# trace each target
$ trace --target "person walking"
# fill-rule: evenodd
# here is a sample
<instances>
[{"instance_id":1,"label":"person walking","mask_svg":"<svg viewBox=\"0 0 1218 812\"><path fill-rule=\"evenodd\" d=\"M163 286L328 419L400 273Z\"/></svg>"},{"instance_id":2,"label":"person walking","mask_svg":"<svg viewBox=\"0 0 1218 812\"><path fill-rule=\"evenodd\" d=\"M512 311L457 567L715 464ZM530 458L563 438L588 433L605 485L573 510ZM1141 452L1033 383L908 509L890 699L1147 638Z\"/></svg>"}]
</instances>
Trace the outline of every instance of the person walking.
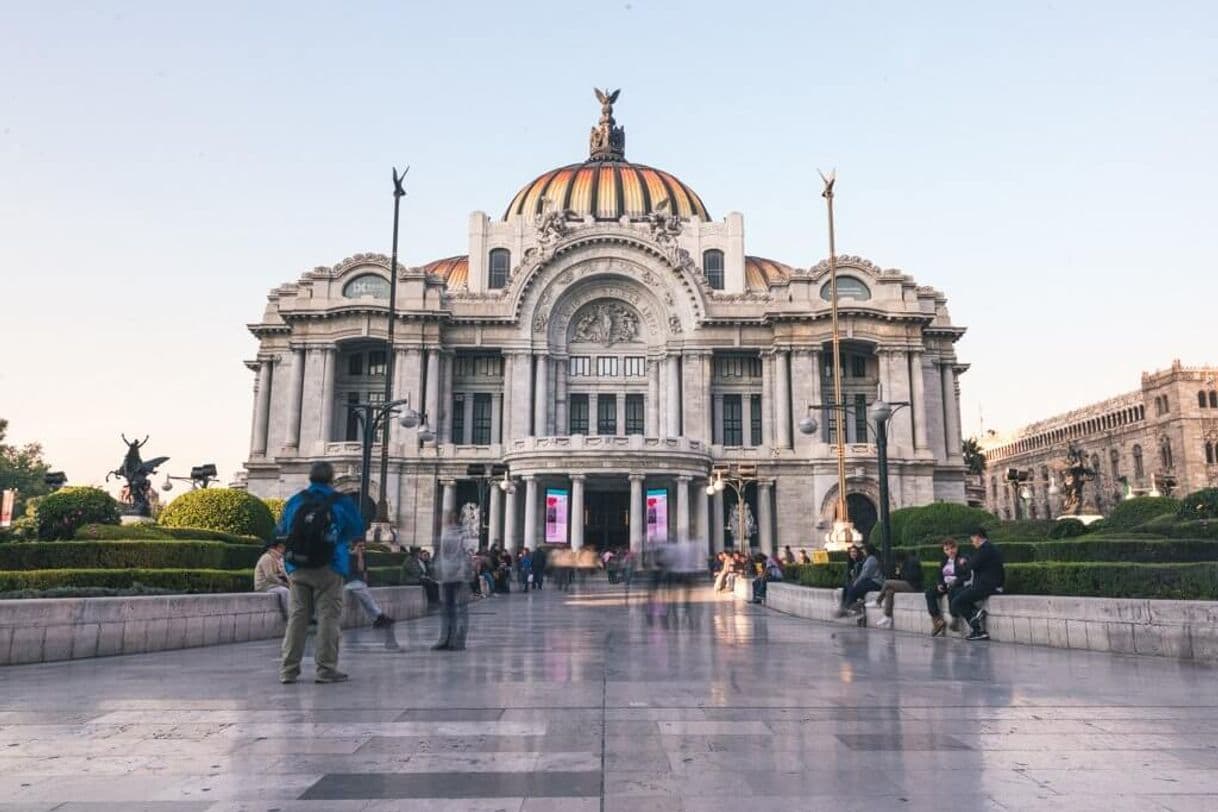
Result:
<instances>
[{"instance_id":1,"label":"person walking","mask_svg":"<svg viewBox=\"0 0 1218 812\"><path fill-rule=\"evenodd\" d=\"M542 589L543 582L546 574L548 561L548 553L546 547L539 545L533 553L531 565L532 579L532 585L534 589L538 590Z\"/></svg>"},{"instance_id":2,"label":"person walking","mask_svg":"<svg viewBox=\"0 0 1218 812\"><path fill-rule=\"evenodd\" d=\"M1003 559L999 548L989 540L985 528L978 527L971 532L970 539L976 551L964 568L972 577L970 583L950 602L952 614L965 618L971 630L966 639L972 641L981 641L990 639L985 627L986 610L977 608L978 603L993 595L1002 591L1005 583L1005 571Z\"/></svg>"},{"instance_id":3,"label":"person walking","mask_svg":"<svg viewBox=\"0 0 1218 812\"><path fill-rule=\"evenodd\" d=\"M317 630L315 653L316 683L346 682L348 675L338 670L340 622L344 596L344 581L350 570L349 543L363 536L364 523L353 501L333 489L333 468L329 462L317 462L311 466L308 487L291 497L285 505L277 535L286 536L285 568L290 583L291 609L281 653L280 681L285 684L295 683L299 677L310 618L316 614Z\"/></svg>"},{"instance_id":4,"label":"person walking","mask_svg":"<svg viewBox=\"0 0 1218 812\"><path fill-rule=\"evenodd\" d=\"M473 572L472 551L467 542L466 534L455 511L448 511L445 516L436 563L436 576L441 585L442 597L442 613L440 637L431 650L464 650L468 624L468 592Z\"/></svg>"}]
</instances>

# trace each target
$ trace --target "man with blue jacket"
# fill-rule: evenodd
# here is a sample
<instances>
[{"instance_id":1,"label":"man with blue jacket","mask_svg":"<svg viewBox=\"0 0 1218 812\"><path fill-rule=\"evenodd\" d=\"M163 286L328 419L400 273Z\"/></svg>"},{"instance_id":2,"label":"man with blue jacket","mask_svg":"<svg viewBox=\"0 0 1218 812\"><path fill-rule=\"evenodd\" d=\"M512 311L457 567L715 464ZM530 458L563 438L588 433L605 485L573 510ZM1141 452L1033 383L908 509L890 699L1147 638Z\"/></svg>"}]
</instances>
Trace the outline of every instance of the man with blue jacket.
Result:
<instances>
[{"instance_id":1,"label":"man with blue jacket","mask_svg":"<svg viewBox=\"0 0 1218 812\"><path fill-rule=\"evenodd\" d=\"M340 622L344 597L344 582L350 571L349 544L363 536L364 523L354 503L346 496L335 491L332 486L334 472L330 462L316 462L310 468L309 487L287 500L276 535L288 539L288 554L284 556L291 591L291 611L282 646L281 683L295 683L299 677L310 617L317 617L315 657L317 683L345 682L349 676L337 669L340 633ZM293 560L293 548L311 515L298 516L302 509L320 516L329 552L329 563L311 567Z\"/></svg>"}]
</instances>

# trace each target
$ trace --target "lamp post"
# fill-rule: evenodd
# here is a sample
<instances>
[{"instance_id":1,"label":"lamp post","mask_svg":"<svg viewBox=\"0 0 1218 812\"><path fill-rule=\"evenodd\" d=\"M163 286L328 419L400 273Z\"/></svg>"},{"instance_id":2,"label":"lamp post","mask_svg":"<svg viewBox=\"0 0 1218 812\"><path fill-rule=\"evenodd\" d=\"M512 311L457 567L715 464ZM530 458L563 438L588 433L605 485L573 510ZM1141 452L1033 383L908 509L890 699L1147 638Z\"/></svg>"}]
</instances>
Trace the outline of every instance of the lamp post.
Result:
<instances>
[{"instance_id":1,"label":"lamp post","mask_svg":"<svg viewBox=\"0 0 1218 812\"><path fill-rule=\"evenodd\" d=\"M487 530L487 546L490 547L489 530L490 525L487 502L492 487L499 487L505 492L504 482L510 483L507 477L508 471L507 466L498 464L488 466L481 464L468 465L466 478L474 482L478 490L479 528L479 546L481 546L482 534L483 529Z\"/></svg>"},{"instance_id":2,"label":"lamp post","mask_svg":"<svg viewBox=\"0 0 1218 812\"><path fill-rule=\"evenodd\" d=\"M889 402L879 399L871 403L867 411L876 441L878 486L879 490L879 520L882 528L881 545L882 566L886 575L892 573L891 550L891 522L890 515L887 447L887 436L888 426L894 414L902 408L910 406L910 402ZM818 424L812 413L825 407L821 404L808 404L808 414L799 423L800 433L813 434L818 430ZM839 418L837 425L837 440L842 443L846 427L840 416L857 411L852 407L840 401L834 405ZM839 476L839 502L845 503L844 476Z\"/></svg>"},{"instance_id":3,"label":"lamp post","mask_svg":"<svg viewBox=\"0 0 1218 812\"><path fill-rule=\"evenodd\" d=\"M838 307L834 215L833 201L834 197L835 173L831 172L827 177L821 173L824 188L822 194L827 203L828 223L831 317L833 364L834 404L837 416L838 427L844 427L846 410L842 390L841 346ZM845 493L846 484L844 430L837 432L836 454L837 460L838 495L834 527L830 537L837 535L852 535Z\"/></svg>"},{"instance_id":4,"label":"lamp post","mask_svg":"<svg viewBox=\"0 0 1218 812\"><path fill-rule=\"evenodd\" d=\"M211 483L217 479L217 467L211 463L192 467L189 476L185 477L166 475L165 481L161 486L163 491L168 492L172 490L174 481L191 482L192 490L201 489L206 489Z\"/></svg>"},{"instance_id":5,"label":"lamp post","mask_svg":"<svg viewBox=\"0 0 1218 812\"><path fill-rule=\"evenodd\" d=\"M714 479L708 483L705 489L706 494L710 496L723 492L726 487L731 487L737 498L737 527L735 538L737 547L742 543L746 554L752 549L747 531L745 492L748 484L757 481L756 468L755 464L738 464L734 470L726 466L717 466L713 469Z\"/></svg>"},{"instance_id":6,"label":"lamp post","mask_svg":"<svg viewBox=\"0 0 1218 812\"><path fill-rule=\"evenodd\" d=\"M369 495L369 478L371 466L372 449L378 430L383 432L382 437L388 432L389 419L398 414L400 426L410 429L418 425L418 436L421 442L428 442L435 438L427 423L427 415L411 408L408 397L383 403L367 403L349 404L348 408L354 412L360 423L361 431L361 472L359 500L361 514L364 514ZM381 471L381 480L378 491L381 500L376 511L376 520L380 522L386 491L385 482L387 467L383 465ZM382 458L384 459L387 443L382 438Z\"/></svg>"}]
</instances>

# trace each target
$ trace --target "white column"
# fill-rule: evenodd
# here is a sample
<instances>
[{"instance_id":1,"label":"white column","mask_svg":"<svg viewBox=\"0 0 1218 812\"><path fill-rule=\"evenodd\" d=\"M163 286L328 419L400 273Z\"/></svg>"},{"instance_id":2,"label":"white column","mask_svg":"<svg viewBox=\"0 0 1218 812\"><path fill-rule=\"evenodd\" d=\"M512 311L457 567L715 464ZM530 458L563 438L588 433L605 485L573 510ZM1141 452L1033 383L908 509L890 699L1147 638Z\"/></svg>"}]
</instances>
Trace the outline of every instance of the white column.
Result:
<instances>
[{"instance_id":1,"label":"white column","mask_svg":"<svg viewBox=\"0 0 1218 812\"><path fill-rule=\"evenodd\" d=\"M665 407L667 423L666 437L680 437L681 415L680 382L679 355L669 354L665 360L666 390L666 400Z\"/></svg>"},{"instance_id":2,"label":"white column","mask_svg":"<svg viewBox=\"0 0 1218 812\"><path fill-rule=\"evenodd\" d=\"M636 556L642 553L645 535L644 477L642 474L629 474L630 488L630 524L629 531L630 549Z\"/></svg>"},{"instance_id":3,"label":"white column","mask_svg":"<svg viewBox=\"0 0 1218 812\"><path fill-rule=\"evenodd\" d=\"M290 385L289 418L287 434L285 444L286 448L294 449L299 447L304 376L305 350L302 348L292 349L292 367L290 375Z\"/></svg>"},{"instance_id":4,"label":"white column","mask_svg":"<svg viewBox=\"0 0 1218 812\"><path fill-rule=\"evenodd\" d=\"M503 536L505 548L515 553L519 551L520 545L517 530L517 513L519 493L519 487L514 485L505 495Z\"/></svg>"},{"instance_id":5,"label":"white column","mask_svg":"<svg viewBox=\"0 0 1218 812\"><path fill-rule=\"evenodd\" d=\"M648 383L647 400L645 416L645 437L657 437L661 435L660 426L660 406L659 402L660 394L659 369L660 360L651 358L647 361L648 369Z\"/></svg>"},{"instance_id":6,"label":"white column","mask_svg":"<svg viewBox=\"0 0 1218 812\"><path fill-rule=\"evenodd\" d=\"M430 429L438 433L438 423L440 411L440 390L441 380L439 351L433 348L427 350L426 371L426 381L425 410Z\"/></svg>"},{"instance_id":7,"label":"white column","mask_svg":"<svg viewBox=\"0 0 1218 812\"><path fill-rule=\"evenodd\" d=\"M615 434L618 436L625 436L625 392L618 392L615 396Z\"/></svg>"},{"instance_id":8,"label":"white column","mask_svg":"<svg viewBox=\"0 0 1218 812\"><path fill-rule=\"evenodd\" d=\"M759 537L761 549L768 555L775 555L773 532L773 527L771 507L772 503L772 485L770 481L758 480L757 485L757 490Z\"/></svg>"},{"instance_id":9,"label":"white column","mask_svg":"<svg viewBox=\"0 0 1218 812\"><path fill-rule=\"evenodd\" d=\"M774 391L773 382L774 378L773 371L773 353L762 353L762 445L771 448L776 446L774 419Z\"/></svg>"},{"instance_id":10,"label":"white column","mask_svg":"<svg viewBox=\"0 0 1218 812\"><path fill-rule=\"evenodd\" d=\"M523 545L531 549L535 549L538 543L537 532L537 516L538 512L537 483L536 477L532 475L525 475L524 479L526 486L524 513L524 528Z\"/></svg>"},{"instance_id":11,"label":"white column","mask_svg":"<svg viewBox=\"0 0 1218 812\"><path fill-rule=\"evenodd\" d=\"M566 436L568 432L568 405L567 401L568 379L568 359L555 359L555 416L553 433L557 436Z\"/></svg>"},{"instance_id":12,"label":"white column","mask_svg":"<svg viewBox=\"0 0 1218 812\"><path fill-rule=\"evenodd\" d=\"M578 550L582 548L584 541L584 492L585 476L581 474L572 474L571 480L570 546L572 550Z\"/></svg>"},{"instance_id":13,"label":"white column","mask_svg":"<svg viewBox=\"0 0 1218 812\"><path fill-rule=\"evenodd\" d=\"M449 513L456 511L456 484L455 480L447 479L441 481L442 487L442 502L441 507L442 511L442 515L446 517Z\"/></svg>"},{"instance_id":14,"label":"white column","mask_svg":"<svg viewBox=\"0 0 1218 812\"><path fill-rule=\"evenodd\" d=\"M775 354L774 378L776 437L777 446L785 450L791 447L790 380L789 375L789 353L783 349Z\"/></svg>"},{"instance_id":15,"label":"white column","mask_svg":"<svg viewBox=\"0 0 1218 812\"><path fill-rule=\"evenodd\" d=\"M331 441L334 431L334 421L333 414L336 396L335 385L336 347L330 346L322 349L323 358L322 371L322 398L320 416L320 430L321 453L325 454L325 444Z\"/></svg>"},{"instance_id":16,"label":"white column","mask_svg":"<svg viewBox=\"0 0 1218 812\"><path fill-rule=\"evenodd\" d=\"M266 456L270 410L272 379L272 361L268 358L261 360L258 372L254 429L254 436L251 451L251 456Z\"/></svg>"},{"instance_id":17,"label":"white column","mask_svg":"<svg viewBox=\"0 0 1218 812\"><path fill-rule=\"evenodd\" d=\"M891 373L892 391L891 395L886 394L885 399L891 402L910 402L911 393L908 357L904 350L891 352ZM913 429L910 408L905 408L895 412L891 422L890 443L896 446L896 456L909 456L914 446Z\"/></svg>"},{"instance_id":18,"label":"white column","mask_svg":"<svg viewBox=\"0 0 1218 812\"><path fill-rule=\"evenodd\" d=\"M437 443L450 443L454 441L452 437L453 413L453 372L454 360L452 352L442 352L440 363L439 412L439 427L437 431Z\"/></svg>"},{"instance_id":19,"label":"white column","mask_svg":"<svg viewBox=\"0 0 1218 812\"><path fill-rule=\"evenodd\" d=\"M810 353L812 370L809 389L810 393L808 404L800 404L800 420L807 412L807 405L812 404L818 406L811 412L818 424L818 429L810 438L814 451L821 446L824 428L824 412L823 407L825 395L822 390L823 356L819 350L814 350Z\"/></svg>"},{"instance_id":20,"label":"white column","mask_svg":"<svg viewBox=\"0 0 1218 812\"><path fill-rule=\"evenodd\" d=\"M304 351L304 361L302 383L300 439L299 446L302 455L315 455L322 452L319 446L321 435L321 410L324 399L323 393L324 381L324 361L323 348L319 346L309 346Z\"/></svg>"},{"instance_id":21,"label":"white column","mask_svg":"<svg viewBox=\"0 0 1218 812\"><path fill-rule=\"evenodd\" d=\"M711 351L706 351L699 358L700 379L699 390L703 416L702 438L708 445L711 441L713 430L713 414L711 402L712 360L712 355Z\"/></svg>"},{"instance_id":22,"label":"white column","mask_svg":"<svg viewBox=\"0 0 1218 812\"><path fill-rule=\"evenodd\" d=\"M909 353L912 378L912 418L914 422L914 442L916 450L928 449L927 418L925 383L925 376L923 364L923 353L919 350Z\"/></svg>"},{"instance_id":23,"label":"white column","mask_svg":"<svg viewBox=\"0 0 1218 812\"><path fill-rule=\"evenodd\" d=\"M548 389L548 356L539 353L536 357L536 364L535 368L536 382L534 390L533 425L533 435L538 436L545 436L549 434L547 427Z\"/></svg>"},{"instance_id":24,"label":"white column","mask_svg":"<svg viewBox=\"0 0 1218 812\"><path fill-rule=\"evenodd\" d=\"M723 429L724 421L724 398L723 394L714 394L711 399L711 423L712 429L711 440L712 444L724 444L724 433ZM742 399L742 410L744 407L743 400L747 400L747 395ZM742 411L742 419L747 412Z\"/></svg>"},{"instance_id":25,"label":"white column","mask_svg":"<svg viewBox=\"0 0 1218 812\"><path fill-rule=\"evenodd\" d=\"M711 498L711 536L713 547L713 552L717 554L725 549L724 501L722 491L716 491Z\"/></svg>"},{"instance_id":26,"label":"white column","mask_svg":"<svg viewBox=\"0 0 1218 812\"><path fill-rule=\"evenodd\" d=\"M710 498L705 491L707 480L698 480L694 496L696 508L696 538L700 542L702 555L706 555L712 548L710 522Z\"/></svg>"},{"instance_id":27,"label":"white column","mask_svg":"<svg viewBox=\"0 0 1218 812\"><path fill-rule=\"evenodd\" d=\"M742 444L745 448L753 446L751 429L752 421L752 400L751 393L745 392L741 396ZM719 396L717 403L721 421L722 419L722 396Z\"/></svg>"},{"instance_id":28,"label":"white column","mask_svg":"<svg viewBox=\"0 0 1218 812\"><path fill-rule=\"evenodd\" d=\"M962 455L962 446L959 405L959 398L953 362L943 364L942 370L944 394L944 407L948 457L953 462L958 461Z\"/></svg>"},{"instance_id":29,"label":"white column","mask_svg":"<svg viewBox=\"0 0 1218 812\"><path fill-rule=\"evenodd\" d=\"M502 430L501 423L503 412L503 408L502 404L504 395L501 393L492 393L491 400L491 440L492 444L500 444L502 441Z\"/></svg>"},{"instance_id":30,"label":"white column","mask_svg":"<svg viewBox=\"0 0 1218 812\"><path fill-rule=\"evenodd\" d=\"M677 477L677 526L676 533L678 542L687 542L690 537L690 515L689 492L691 477L682 475Z\"/></svg>"},{"instance_id":31,"label":"white column","mask_svg":"<svg viewBox=\"0 0 1218 812\"><path fill-rule=\"evenodd\" d=\"M502 542L502 501L503 493L497 481L492 480L489 490L488 546L492 547Z\"/></svg>"}]
</instances>

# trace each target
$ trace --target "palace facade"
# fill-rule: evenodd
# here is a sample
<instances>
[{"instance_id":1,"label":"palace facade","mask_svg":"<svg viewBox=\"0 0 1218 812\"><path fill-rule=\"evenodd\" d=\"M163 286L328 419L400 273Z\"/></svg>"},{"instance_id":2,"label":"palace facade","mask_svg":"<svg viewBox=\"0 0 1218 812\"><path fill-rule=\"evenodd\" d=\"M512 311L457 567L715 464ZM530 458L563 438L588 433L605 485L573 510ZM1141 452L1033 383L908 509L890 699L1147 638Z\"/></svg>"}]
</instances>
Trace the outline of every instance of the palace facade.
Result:
<instances>
[{"instance_id":1,"label":"palace facade","mask_svg":"<svg viewBox=\"0 0 1218 812\"><path fill-rule=\"evenodd\" d=\"M1143 373L1137 390L1037 422L1008 433L989 432L978 442L986 458L985 507L1002 518L1057 518L1061 504L1053 486L1060 484L1065 455L1071 443L1081 450L1094 476L1084 487L1085 512L1106 515L1123 498L1150 494L1177 497L1218 483L1218 367L1185 367L1176 359L1169 369ZM1009 470L1025 473L1024 482L1008 479Z\"/></svg>"},{"instance_id":2,"label":"palace facade","mask_svg":"<svg viewBox=\"0 0 1218 812\"><path fill-rule=\"evenodd\" d=\"M838 260L844 396L851 415L839 428L827 406L833 393L828 262L804 268L746 253L744 217L736 212L716 221L692 188L668 172L625 160L625 133L614 121L611 96L602 95L602 117L591 133L589 159L545 172L519 189L500 218L472 213L466 253L399 270L394 346L386 346L390 262L381 254L357 254L271 290L262 320L248 327L259 342L257 357L246 364L256 378L247 488L259 496L285 497L301 487L313 460L334 462L343 490L358 490L362 444L354 404L382 402L386 374L392 366L394 395L421 407L437 437L421 443L415 430L392 425L388 471L379 470L379 442L373 454L372 497L387 476L387 510L402 545L433 545L442 510L478 508L485 542L534 547L546 537L580 545L641 547L648 540L698 538L715 550L738 545L727 519L737 499L730 487L710 496L705 489L717 470L756 472L744 488L751 546L823 547L837 497L836 430L845 431L848 503L853 521L866 533L877 511L876 451L864 411L882 390L885 400L908 403L891 420L889 448L892 507L965 499L958 378L967 368L954 353L964 329L951 323L943 293L856 256ZM799 433L798 422L811 412L820 426L812 436ZM506 491L488 480L505 477L514 486Z\"/></svg>"}]
</instances>

